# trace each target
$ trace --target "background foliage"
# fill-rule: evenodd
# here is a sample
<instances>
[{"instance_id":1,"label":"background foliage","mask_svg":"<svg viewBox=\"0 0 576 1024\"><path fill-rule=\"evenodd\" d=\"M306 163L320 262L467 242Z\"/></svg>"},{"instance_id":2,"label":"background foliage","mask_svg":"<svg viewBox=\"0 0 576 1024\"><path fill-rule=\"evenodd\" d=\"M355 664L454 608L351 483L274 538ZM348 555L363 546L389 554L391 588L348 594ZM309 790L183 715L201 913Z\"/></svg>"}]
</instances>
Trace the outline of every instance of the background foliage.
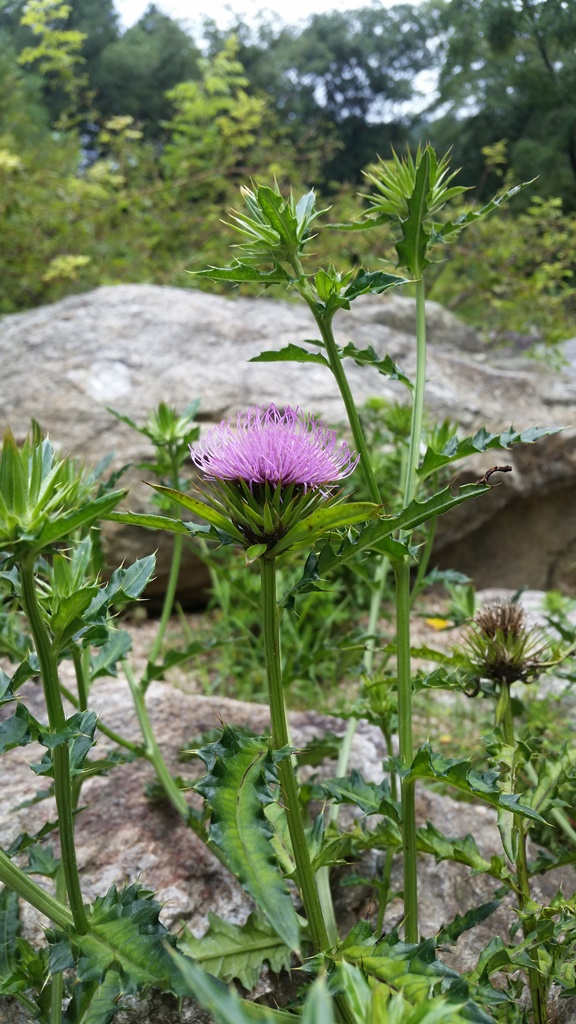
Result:
<instances>
[{"instance_id":1,"label":"background foliage","mask_svg":"<svg viewBox=\"0 0 576 1024\"><path fill-rule=\"evenodd\" d=\"M295 190L316 187L337 221L362 212L363 200L349 195L364 188L363 169L427 138L442 151L452 146L458 184L481 183L465 199L481 204L506 183L539 178L511 207L466 234L465 250L456 245L436 270L432 294L492 337L519 336L523 347L538 341L550 344L570 335L574 310L572 237L576 212L576 7L571 0L435 0L315 15L297 29L264 17L254 29L240 22L225 32L208 19L198 40L152 3L136 25L122 32L112 0L0 0L0 312L13 312L102 284L144 282L199 287L185 271L228 261L220 221L237 202L238 185L255 177L266 183L290 181ZM332 237L331 254L352 264L387 255L358 234Z\"/></svg>"}]
</instances>

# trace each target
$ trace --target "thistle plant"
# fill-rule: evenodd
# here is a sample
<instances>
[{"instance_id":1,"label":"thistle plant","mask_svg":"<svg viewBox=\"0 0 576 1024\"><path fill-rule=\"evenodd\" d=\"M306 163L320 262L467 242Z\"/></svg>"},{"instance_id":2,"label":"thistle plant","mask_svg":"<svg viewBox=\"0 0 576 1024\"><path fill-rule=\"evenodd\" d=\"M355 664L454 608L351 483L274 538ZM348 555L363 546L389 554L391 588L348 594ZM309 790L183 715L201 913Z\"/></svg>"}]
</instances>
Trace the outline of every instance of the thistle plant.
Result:
<instances>
[{"instance_id":1,"label":"thistle plant","mask_svg":"<svg viewBox=\"0 0 576 1024\"><path fill-rule=\"evenodd\" d=\"M0 851L0 932L9 938L0 950L0 998L14 993L31 1016L50 1024L109 1024L125 995L149 984L179 996L193 994L220 1024L315 1022L335 1024L525 1023L517 971L527 971L535 1024L546 1021L546 995L551 981L576 992L574 898L558 895L548 907L537 907L530 898L530 876L565 860L549 851L530 863L525 849L529 826L545 837L556 828L566 846L576 841L561 798L573 784L575 757L566 745L556 759L542 757L525 736L515 736L511 687L534 679L571 651L530 630L517 606L482 611L468 631L468 647L426 677L412 670L410 607L426 583L434 521L460 504L483 498L498 467L487 468L475 484L446 486L446 470L459 459L538 440L550 430L538 427L492 433L482 427L463 439L446 423L427 436L423 427L426 354L424 279L435 250L514 193L511 189L483 208L451 219L446 204L461 194L447 160L428 147L367 170L371 193L364 216L345 230L391 230L397 248L396 272L311 266L310 244L322 221L312 192L297 201L263 185L241 190L247 211L231 215L240 236L239 259L203 274L221 281L285 284L307 302L320 338L256 356L256 360L314 362L333 374L349 419L350 443L298 405L253 406L200 435L194 403L181 414L163 402L140 426L127 415L118 417L153 443L156 461L149 465L157 512L115 511L124 493L58 456L36 428L20 448L8 433L0 459L0 584L16 626L0 613L0 647L18 666L11 676L0 670L0 703L19 702L0 727L0 752L36 739L47 748L38 772L54 780L62 854L53 872L55 893L35 883L14 858L40 843L54 823ZM181 780L172 777L154 734L145 699L149 682L206 649L193 639L183 650L165 650L166 628L174 604L183 544L189 541L205 553L209 544L242 549L247 572L260 571L260 641L271 717L270 736L253 736L227 725L218 737L192 745L206 772L191 785L204 802L203 813L190 806ZM83 778L135 757L145 757L184 825L194 829L243 887L257 908L242 927L214 918L202 940L184 928L176 940L159 923L160 906L135 883L84 904L74 843L82 824L80 797ZM291 612L315 597L342 565L370 585L370 607L361 657L365 702L348 708L350 722L338 753L337 776L300 782L297 765L318 752L294 750L288 728L289 671L282 673L281 626L286 647L299 627ZM473 969L462 975L443 964L442 950L496 908L498 900L471 908L420 942L416 852L458 862L517 893L524 938L520 945L494 938ZM115 570L105 583L96 570L94 526L99 518L171 532L176 544L158 634L141 678L137 678L129 657L130 636L112 621L117 608L140 597L155 568L153 555ZM471 758L447 758L427 744L413 750L412 697L418 688L461 686L455 666L485 695L496 696L496 730L489 740L489 771L478 771ZM364 294L378 295L411 279L416 293L416 373L413 381L386 355L334 341L333 319ZM347 360L397 381L409 398L410 433L393 465L400 468L392 500L367 440L344 367ZM496 811L506 855L484 859L471 836L445 836L433 822L416 829L413 792L420 781L452 787L467 800L480 800ZM375 915L341 936L330 897L329 872L336 864L376 849L384 855L384 873L373 882L380 901ZM250 989L265 961L277 971L298 960L314 978L299 1013L249 1004L193 961L207 961L225 982L236 978ZM122 672L128 681L142 731L142 743L126 740L89 709L91 685L98 676ZM381 727L387 742L386 777L370 783L347 762L358 711ZM50 918L49 955L17 938L16 893ZM383 934L393 858L403 855L403 921ZM395 581L396 636L381 649L380 605L388 566ZM29 714L18 688L40 672L48 724ZM115 757L94 760L91 753L99 732L118 745ZM339 826L335 809L347 802L359 816L347 830ZM73 660L77 693L61 684L59 664ZM362 475L369 501L349 493L353 473ZM286 880L295 882L304 908L305 928ZM492 985L492 975L503 970L511 975L507 988ZM301 560L301 570L287 582L286 563ZM399 757L391 735L398 710ZM62 696L72 702L74 713L66 719ZM418 543L422 526L429 532L423 550ZM195 471L190 491L184 465ZM317 800L320 809L311 822L307 816Z\"/></svg>"}]
</instances>

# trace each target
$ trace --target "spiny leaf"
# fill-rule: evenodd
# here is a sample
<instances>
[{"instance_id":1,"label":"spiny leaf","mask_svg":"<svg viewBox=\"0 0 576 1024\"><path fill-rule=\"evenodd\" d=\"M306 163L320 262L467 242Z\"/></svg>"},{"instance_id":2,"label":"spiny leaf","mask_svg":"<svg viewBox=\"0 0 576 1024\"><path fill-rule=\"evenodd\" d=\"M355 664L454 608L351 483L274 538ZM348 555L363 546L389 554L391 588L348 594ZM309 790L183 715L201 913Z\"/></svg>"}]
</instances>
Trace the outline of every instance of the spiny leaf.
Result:
<instances>
[{"instance_id":1,"label":"spiny leaf","mask_svg":"<svg viewBox=\"0 0 576 1024\"><path fill-rule=\"evenodd\" d=\"M270 841L273 831L263 811L263 806L273 800L267 783L275 779L276 770L268 749L261 741L226 728L219 741L202 748L197 752L207 766L207 775L194 787L204 796L211 811L209 838L224 855L228 867L246 889L282 940L292 950L298 950L300 942L298 920L286 885L275 862Z\"/></svg>"},{"instance_id":2,"label":"spiny leaf","mask_svg":"<svg viewBox=\"0 0 576 1024\"><path fill-rule=\"evenodd\" d=\"M277 264L272 271L263 272L252 266L238 262L229 267L223 268L212 267L208 269L194 272L194 276L201 276L216 281L227 281L240 283L245 282L256 282L265 286L277 283L285 284L291 280L288 274Z\"/></svg>"},{"instance_id":3,"label":"spiny leaf","mask_svg":"<svg viewBox=\"0 0 576 1024\"><path fill-rule=\"evenodd\" d=\"M373 366L381 374L388 377L392 380L399 380L412 391L414 386L410 378L399 369L388 354L381 360L371 346L363 350L358 349L353 343L349 343L343 348L339 350L339 354L342 358L347 357L353 358L357 365L362 366Z\"/></svg>"},{"instance_id":4,"label":"spiny leaf","mask_svg":"<svg viewBox=\"0 0 576 1024\"><path fill-rule=\"evenodd\" d=\"M407 201L408 217L401 221L402 237L396 244L396 249L398 256L398 265L406 268L416 279L420 278L424 270L430 262L425 255L430 241L430 232L425 229L425 222L428 209L427 202L429 190L431 151L430 147L426 147L423 153L415 175L414 186L411 196Z\"/></svg>"},{"instance_id":5,"label":"spiny leaf","mask_svg":"<svg viewBox=\"0 0 576 1024\"><path fill-rule=\"evenodd\" d=\"M365 781L361 773L357 769L353 769L349 776L345 777L323 780L321 786L339 803L351 803L359 807L367 814L385 814L398 823L400 819L398 803L393 800L387 780L383 780L379 785Z\"/></svg>"},{"instance_id":6,"label":"spiny leaf","mask_svg":"<svg viewBox=\"0 0 576 1024\"><path fill-rule=\"evenodd\" d=\"M426 452L418 471L419 476L424 479L436 470L452 462L493 449L508 449L512 444L525 443L533 443L543 437L552 435L564 428L557 427L532 427L518 432L511 427L500 434L489 433L485 428L480 428L475 435L459 440L455 434L446 444L440 453L429 447Z\"/></svg>"},{"instance_id":7,"label":"spiny leaf","mask_svg":"<svg viewBox=\"0 0 576 1024\"><path fill-rule=\"evenodd\" d=\"M227 983L237 979L249 992L256 986L264 963L268 962L272 971L277 972L290 966L291 952L268 923L256 914L251 914L244 925L238 926L226 921L214 914L209 913L209 930L198 939L186 928L179 938L179 948L212 974Z\"/></svg>"},{"instance_id":8,"label":"spiny leaf","mask_svg":"<svg viewBox=\"0 0 576 1024\"><path fill-rule=\"evenodd\" d=\"M272 350L263 351L257 356L253 357L248 361L253 363L266 362L276 362L289 361L303 363L317 363L329 367L329 363L327 359L319 353L314 353L310 352L292 343L284 348L276 351Z\"/></svg>"},{"instance_id":9,"label":"spiny leaf","mask_svg":"<svg viewBox=\"0 0 576 1024\"><path fill-rule=\"evenodd\" d=\"M413 781L420 778L426 778L442 781L471 796L477 797L494 806L544 823L544 819L534 810L522 802L521 795L504 792L498 782L499 774L494 771L478 772L472 769L470 761L465 759L459 760L445 757L441 754L433 751L429 744L424 744L418 751L411 766L407 767L397 759L393 759L396 768L404 781Z\"/></svg>"}]
</instances>

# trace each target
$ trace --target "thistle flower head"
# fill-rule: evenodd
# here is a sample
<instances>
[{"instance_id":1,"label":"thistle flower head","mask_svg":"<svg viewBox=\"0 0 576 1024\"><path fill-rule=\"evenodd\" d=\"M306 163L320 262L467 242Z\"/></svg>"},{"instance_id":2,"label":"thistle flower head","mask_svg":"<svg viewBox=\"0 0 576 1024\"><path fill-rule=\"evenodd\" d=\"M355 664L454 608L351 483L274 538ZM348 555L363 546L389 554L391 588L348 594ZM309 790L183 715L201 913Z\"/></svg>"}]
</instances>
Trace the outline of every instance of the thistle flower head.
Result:
<instances>
[{"instance_id":1,"label":"thistle flower head","mask_svg":"<svg viewBox=\"0 0 576 1024\"><path fill-rule=\"evenodd\" d=\"M541 628L528 625L524 608L518 602L495 602L479 611L466 637L466 651L470 666L477 675L508 687L515 681L528 682L540 675L548 665L551 653L551 644Z\"/></svg>"},{"instance_id":2,"label":"thistle flower head","mask_svg":"<svg viewBox=\"0 0 576 1024\"><path fill-rule=\"evenodd\" d=\"M209 431L204 440L191 446L192 461L205 478L200 488L206 493L212 507L232 523L234 536L243 538L247 547L258 546L270 551L289 533L293 536L296 525L323 506L331 506L339 500L332 487L352 473L359 459L344 442L339 443L335 431L302 410L286 407L282 412L273 404L267 407L252 407L238 414L236 421L224 421ZM333 516L331 526L338 525Z\"/></svg>"},{"instance_id":3,"label":"thistle flower head","mask_svg":"<svg viewBox=\"0 0 576 1024\"><path fill-rule=\"evenodd\" d=\"M231 421L224 421L209 432L203 441L191 447L192 462L210 479L224 481L243 481L253 490L254 486L266 484L284 487L294 484L301 486L304 491L325 487L349 476L359 461L344 442L338 445L336 433L310 415L288 407L282 412L273 404L266 408L254 407L238 414L234 431Z\"/></svg>"}]
</instances>

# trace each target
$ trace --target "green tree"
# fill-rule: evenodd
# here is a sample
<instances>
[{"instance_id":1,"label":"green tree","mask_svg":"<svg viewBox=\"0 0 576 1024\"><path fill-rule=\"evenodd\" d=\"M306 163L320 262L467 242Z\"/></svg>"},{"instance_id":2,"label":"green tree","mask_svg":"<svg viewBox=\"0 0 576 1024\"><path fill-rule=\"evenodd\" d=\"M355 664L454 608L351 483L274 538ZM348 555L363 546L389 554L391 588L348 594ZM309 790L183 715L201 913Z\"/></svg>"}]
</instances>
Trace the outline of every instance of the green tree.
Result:
<instances>
[{"instance_id":1,"label":"green tree","mask_svg":"<svg viewBox=\"0 0 576 1024\"><path fill-rule=\"evenodd\" d=\"M170 118L171 106L164 93L180 82L199 78L198 62L201 54L191 37L171 18L161 12L155 5L151 4L137 23L103 49L91 72L91 84L95 90L98 110L105 116L130 115L143 125L148 136L159 137L161 121Z\"/></svg>"},{"instance_id":2,"label":"green tree","mask_svg":"<svg viewBox=\"0 0 576 1024\"><path fill-rule=\"evenodd\" d=\"M482 173L482 148L504 138L508 143L509 167L514 178L526 180L540 174L539 191L546 196L562 195L567 208L575 208L574 190L576 168L576 4L571 0L432 0L440 31L440 69L437 101L428 116L441 109L444 114L429 128L434 141L441 146L453 146L455 161L462 165L467 180L476 181ZM486 193L491 191L495 180L485 181Z\"/></svg>"},{"instance_id":3,"label":"green tree","mask_svg":"<svg viewBox=\"0 0 576 1024\"><path fill-rule=\"evenodd\" d=\"M422 6L403 3L388 10L372 7L312 16L303 29L277 27L271 20L262 20L255 32L238 23L234 28L240 43L239 55L253 89L264 89L272 96L275 107L294 138L308 137L311 144L326 136L336 141L337 151L324 161L321 184L360 180L362 168L379 154L388 155L391 145L402 147L409 139L410 118L408 108L415 95L415 76L433 64L433 45L428 15ZM213 24L206 30L212 49L221 47L224 34Z\"/></svg>"}]
</instances>

